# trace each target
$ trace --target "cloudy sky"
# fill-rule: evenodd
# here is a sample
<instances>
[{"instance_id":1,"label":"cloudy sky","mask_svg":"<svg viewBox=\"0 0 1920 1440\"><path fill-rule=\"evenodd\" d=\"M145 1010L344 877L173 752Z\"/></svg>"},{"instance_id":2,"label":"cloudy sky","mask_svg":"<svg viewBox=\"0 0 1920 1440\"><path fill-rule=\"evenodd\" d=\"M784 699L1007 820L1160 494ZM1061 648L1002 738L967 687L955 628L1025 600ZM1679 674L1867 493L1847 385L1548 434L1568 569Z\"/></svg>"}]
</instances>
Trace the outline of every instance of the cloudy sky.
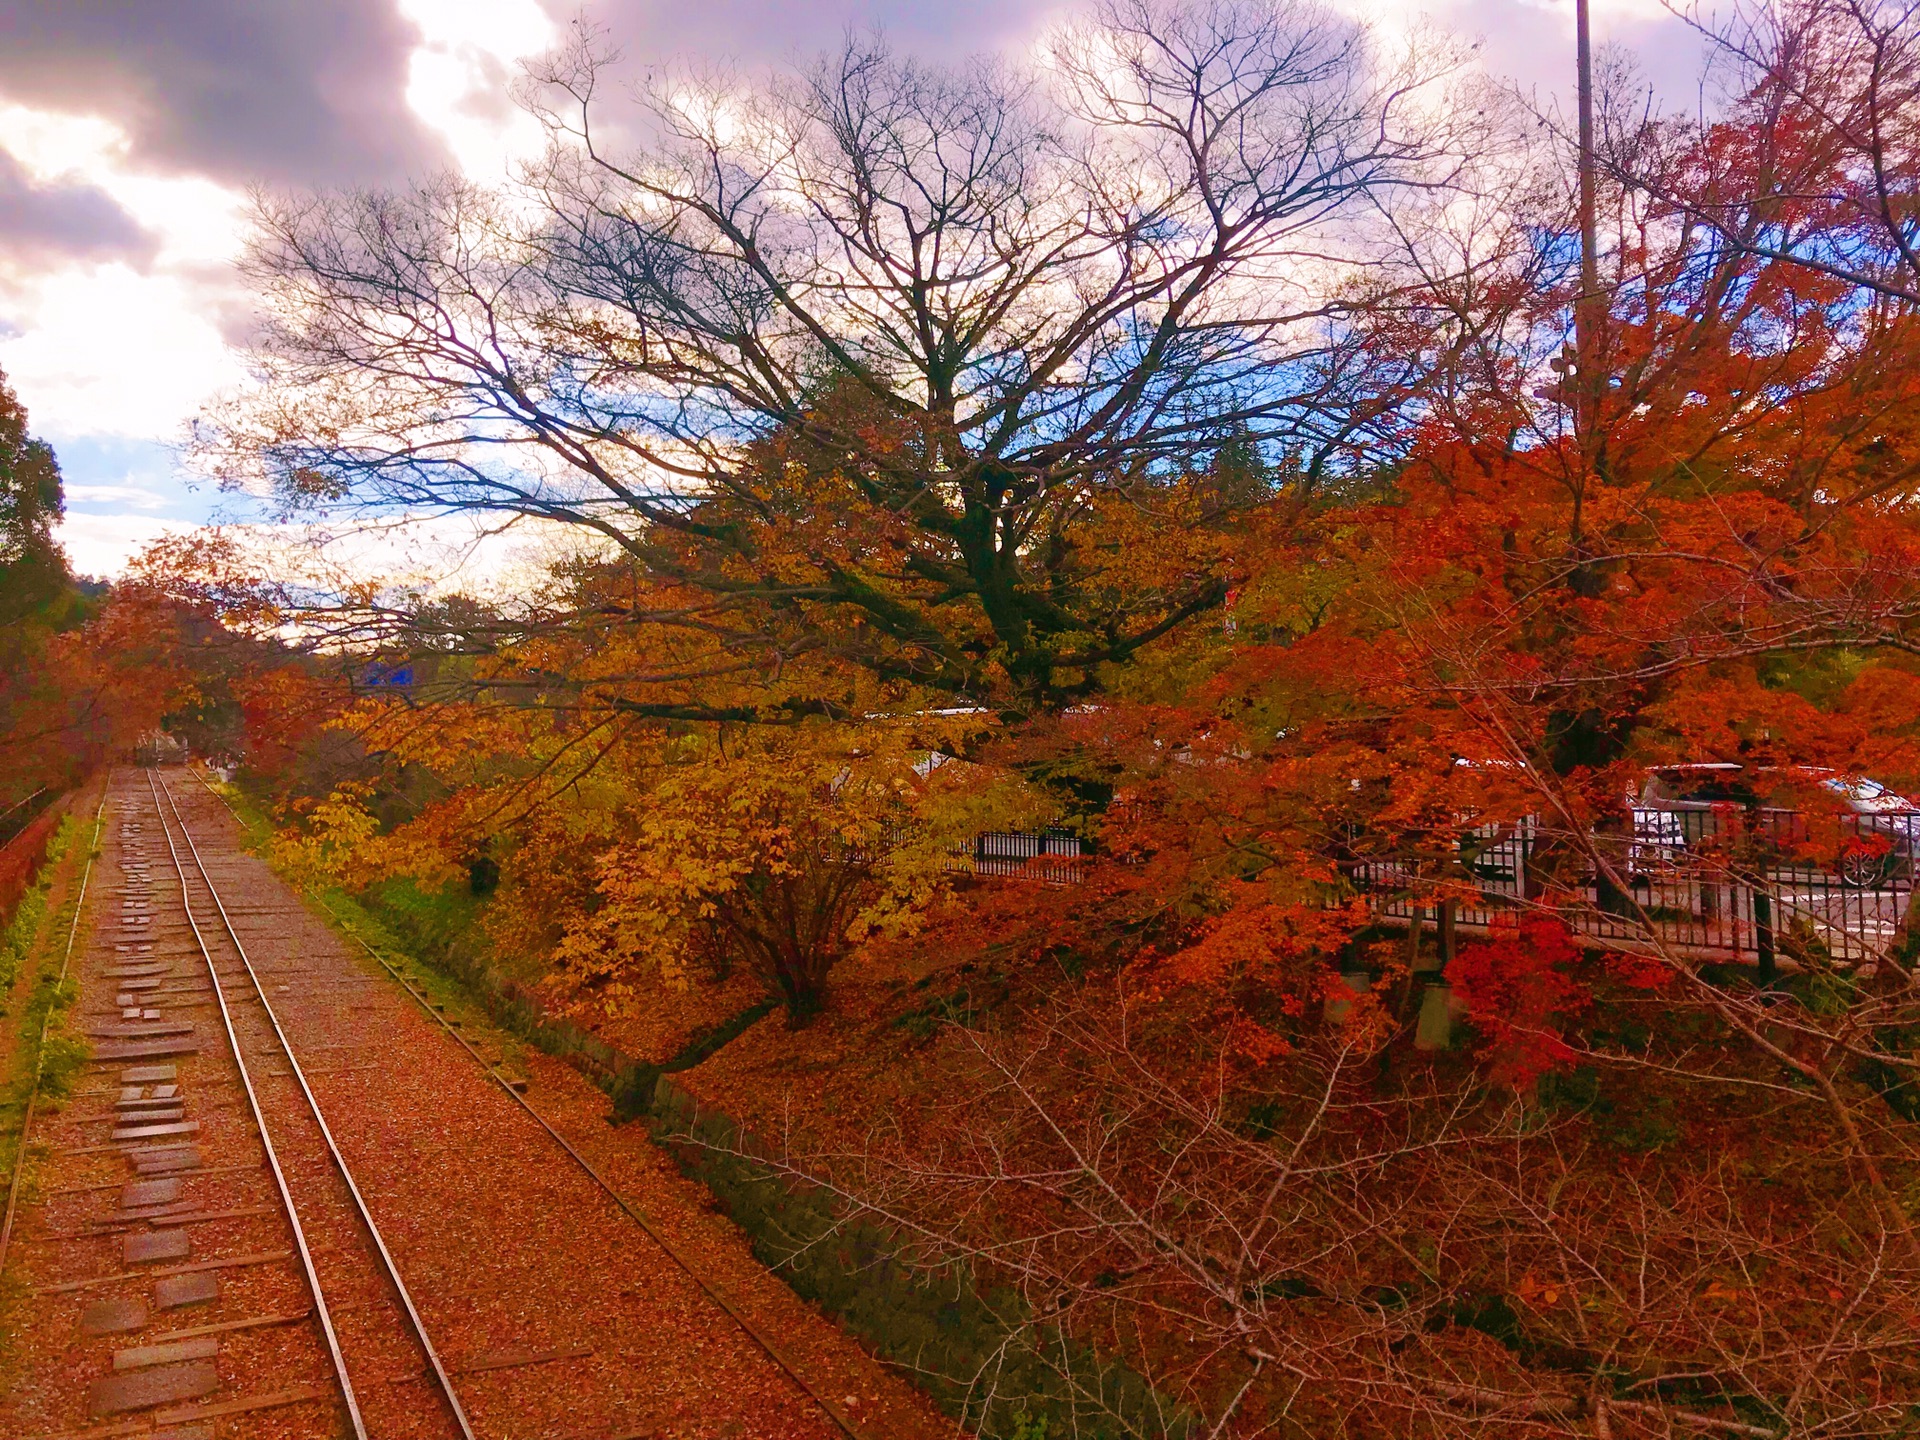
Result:
<instances>
[{"instance_id":1,"label":"cloudy sky","mask_svg":"<svg viewBox=\"0 0 1920 1440\"><path fill-rule=\"evenodd\" d=\"M78 571L108 575L154 533L234 511L235 500L192 485L171 448L201 404L245 377L230 340L246 329L250 301L233 276L249 188L377 185L451 166L492 178L529 142L528 122L505 97L520 61L555 42L558 26L579 13L608 29L631 61L644 63L696 56L758 64L805 56L835 43L848 26L881 26L900 49L945 56L1026 47L1065 6L1050 0L698 0L363 0L0 0L0 363L42 435L56 446L68 481L67 547ZM1398 24L1417 14L1481 43L1484 65L1547 93L1559 90L1571 65L1573 0L1347 0L1343 8ZM1599 37L1629 46L1667 97L1688 103L1699 58L1684 29L1652 0L1594 0Z\"/></svg>"}]
</instances>

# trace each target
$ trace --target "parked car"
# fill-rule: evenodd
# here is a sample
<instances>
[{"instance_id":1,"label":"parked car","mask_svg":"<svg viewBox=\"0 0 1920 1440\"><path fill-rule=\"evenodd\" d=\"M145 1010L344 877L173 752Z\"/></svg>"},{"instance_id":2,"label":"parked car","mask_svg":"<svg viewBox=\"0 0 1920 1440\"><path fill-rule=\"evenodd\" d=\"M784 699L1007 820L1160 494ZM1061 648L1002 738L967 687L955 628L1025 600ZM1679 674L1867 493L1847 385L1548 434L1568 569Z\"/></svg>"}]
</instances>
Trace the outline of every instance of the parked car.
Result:
<instances>
[{"instance_id":1,"label":"parked car","mask_svg":"<svg viewBox=\"0 0 1920 1440\"><path fill-rule=\"evenodd\" d=\"M1632 800L1633 836L1628 868L1639 877L1671 865L1724 830L1722 817L1730 810L1782 815L1789 812L1765 804L1765 793L1784 781L1816 786L1839 799L1841 812L1848 819L1830 866L1843 884L1860 889L1913 877L1916 854L1920 854L1920 807L1871 778L1846 775L1825 767L1795 766L1784 771L1729 762L1705 762L1658 767L1649 770L1639 795Z\"/></svg>"}]
</instances>

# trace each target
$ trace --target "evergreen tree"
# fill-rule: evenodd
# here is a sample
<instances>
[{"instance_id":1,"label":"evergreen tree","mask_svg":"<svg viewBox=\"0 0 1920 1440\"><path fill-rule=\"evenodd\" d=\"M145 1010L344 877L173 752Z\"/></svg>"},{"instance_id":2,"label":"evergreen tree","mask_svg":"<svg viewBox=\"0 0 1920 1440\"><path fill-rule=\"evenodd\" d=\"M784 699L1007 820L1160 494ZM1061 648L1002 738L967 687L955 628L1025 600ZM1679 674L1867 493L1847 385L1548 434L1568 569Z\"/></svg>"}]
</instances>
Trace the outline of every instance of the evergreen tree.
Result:
<instances>
[{"instance_id":1,"label":"evergreen tree","mask_svg":"<svg viewBox=\"0 0 1920 1440\"><path fill-rule=\"evenodd\" d=\"M66 598L71 588L64 554L52 531L64 513L63 483L52 447L28 435L26 410L0 373L0 625L14 625Z\"/></svg>"}]
</instances>

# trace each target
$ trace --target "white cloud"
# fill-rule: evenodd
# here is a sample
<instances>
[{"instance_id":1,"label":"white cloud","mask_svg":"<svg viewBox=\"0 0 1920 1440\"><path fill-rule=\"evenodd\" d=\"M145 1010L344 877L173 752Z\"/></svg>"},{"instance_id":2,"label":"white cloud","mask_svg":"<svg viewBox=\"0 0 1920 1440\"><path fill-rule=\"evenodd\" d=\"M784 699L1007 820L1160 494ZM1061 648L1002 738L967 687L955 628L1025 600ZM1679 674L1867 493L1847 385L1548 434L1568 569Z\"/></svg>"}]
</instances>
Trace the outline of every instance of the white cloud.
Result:
<instances>
[{"instance_id":1,"label":"white cloud","mask_svg":"<svg viewBox=\"0 0 1920 1440\"><path fill-rule=\"evenodd\" d=\"M243 196L201 177L145 175L128 169L128 136L106 120L0 105L0 145L39 181L87 183L104 191L156 239L157 248L148 265L74 263L29 274L0 272L7 321L0 362L40 432L169 439L212 393L241 379L241 368L207 315L218 297L207 282L239 253L243 231Z\"/></svg>"},{"instance_id":2,"label":"white cloud","mask_svg":"<svg viewBox=\"0 0 1920 1440\"><path fill-rule=\"evenodd\" d=\"M28 408L35 431L58 439L171 441L213 396L247 381L242 357L227 345L217 322L220 311L245 304L233 263L245 246L245 196L201 176L147 174L132 167L129 135L109 120L0 102L0 144L37 183L82 183L103 190L155 239L155 249L145 264L70 262L23 272L0 255L0 368ZM401 7L424 36L414 54L408 103L445 137L462 165L479 180L499 178L512 158L536 153L543 142L537 123L507 101L504 88L519 58L550 48L558 36L538 0L402 0ZM115 574L150 540L185 526L153 515L181 499L112 472L75 473L69 466L68 497L78 510L113 509L113 514L73 513L60 531L75 567L85 574ZM438 562L455 570L474 563L471 547L453 545L437 555L411 553L398 568L415 573ZM403 558L384 545L388 562Z\"/></svg>"},{"instance_id":3,"label":"white cloud","mask_svg":"<svg viewBox=\"0 0 1920 1440\"><path fill-rule=\"evenodd\" d=\"M195 528L189 524L141 516L69 514L57 529L57 537L66 550L72 570L78 574L108 578L122 573L134 555L165 534L178 534Z\"/></svg>"},{"instance_id":4,"label":"white cloud","mask_svg":"<svg viewBox=\"0 0 1920 1440\"><path fill-rule=\"evenodd\" d=\"M173 502L169 497L150 489L134 486L84 484L68 484L63 487L68 505L114 505L143 510L162 509Z\"/></svg>"},{"instance_id":5,"label":"white cloud","mask_svg":"<svg viewBox=\"0 0 1920 1440\"><path fill-rule=\"evenodd\" d=\"M554 557L579 550L580 539L557 527L522 524L507 528L485 526L466 516L397 517L380 524L337 528L315 524L241 523L222 527L265 573L317 586L368 581L440 594L462 591L499 597L530 592ZM143 515L69 512L55 531L76 574L115 577L152 541L201 528L188 521ZM123 487L75 486L67 492L117 490ZM129 489L127 494L152 495Z\"/></svg>"},{"instance_id":6,"label":"white cloud","mask_svg":"<svg viewBox=\"0 0 1920 1440\"><path fill-rule=\"evenodd\" d=\"M118 126L98 117L60 114L0 103L0 145L38 182L76 182L98 186L160 242L159 265L225 263L238 256L243 229L244 195L197 175L147 175L127 169L130 139Z\"/></svg>"},{"instance_id":7,"label":"white cloud","mask_svg":"<svg viewBox=\"0 0 1920 1440\"><path fill-rule=\"evenodd\" d=\"M1596 34L1601 36L1624 25L1672 18L1673 10L1661 0L1595 0L1591 9L1591 19ZM1547 11L1562 17L1570 33L1574 27L1575 0L1521 0L1522 5Z\"/></svg>"},{"instance_id":8,"label":"white cloud","mask_svg":"<svg viewBox=\"0 0 1920 1440\"><path fill-rule=\"evenodd\" d=\"M1492 5L1483 0L1332 0L1336 8L1358 18L1402 30L1425 18L1452 28L1467 20L1467 29L1501 17L1502 12L1541 12L1559 19L1570 41L1575 25L1576 0L1497 0ZM1671 19L1674 11L1662 0L1592 0L1591 19L1596 38L1603 39L1616 30L1636 24ZM1542 57L1549 69L1559 64L1557 57ZM1570 50L1564 66L1572 66Z\"/></svg>"},{"instance_id":9,"label":"white cloud","mask_svg":"<svg viewBox=\"0 0 1920 1440\"><path fill-rule=\"evenodd\" d=\"M584 538L572 527L523 519L490 522L476 515L397 515L380 522L351 524L336 529L325 525L242 526L263 544L287 547L276 552L287 564L304 564L336 575L434 594L466 593L504 600L524 597L538 584L546 566L563 554L576 554L599 537Z\"/></svg>"},{"instance_id":10,"label":"white cloud","mask_svg":"<svg viewBox=\"0 0 1920 1440\"><path fill-rule=\"evenodd\" d=\"M47 181L73 176L94 179L120 168L130 145L124 130L103 118L41 111L14 104L0 104L0 143L36 180Z\"/></svg>"},{"instance_id":11,"label":"white cloud","mask_svg":"<svg viewBox=\"0 0 1920 1440\"><path fill-rule=\"evenodd\" d=\"M553 22L536 0L400 0L399 11L418 27L424 39L410 57L407 103L425 124L438 131L468 176L483 181L502 178L513 161L538 155L545 142L539 123L505 98L503 82L514 75L518 61L551 48L558 38Z\"/></svg>"},{"instance_id":12,"label":"white cloud","mask_svg":"<svg viewBox=\"0 0 1920 1440\"><path fill-rule=\"evenodd\" d=\"M264 577L315 599L374 589L395 597L404 594L432 596L463 594L507 606L532 603L552 582L552 568L560 559L603 553L604 542L568 526L523 520L511 525L488 525L469 515L392 516L382 521L349 520L342 524L269 522L227 523L219 526L240 572ZM78 546L97 563L93 573L116 573L146 543L162 534L196 528L176 521L143 522L115 517L71 517L62 532L81 571ZM97 518L105 523L96 531L87 524Z\"/></svg>"},{"instance_id":13,"label":"white cloud","mask_svg":"<svg viewBox=\"0 0 1920 1440\"><path fill-rule=\"evenodd\" d=\"M169 439L212 394L243 379L243 368L207 315L207 296L199 285L180 275L138 273L125 264L75 267L39 276L20 285L11 308L15 333L0 343L0 362L29 411L36 430L61 434Z\"/></svg>"}]
</instances>

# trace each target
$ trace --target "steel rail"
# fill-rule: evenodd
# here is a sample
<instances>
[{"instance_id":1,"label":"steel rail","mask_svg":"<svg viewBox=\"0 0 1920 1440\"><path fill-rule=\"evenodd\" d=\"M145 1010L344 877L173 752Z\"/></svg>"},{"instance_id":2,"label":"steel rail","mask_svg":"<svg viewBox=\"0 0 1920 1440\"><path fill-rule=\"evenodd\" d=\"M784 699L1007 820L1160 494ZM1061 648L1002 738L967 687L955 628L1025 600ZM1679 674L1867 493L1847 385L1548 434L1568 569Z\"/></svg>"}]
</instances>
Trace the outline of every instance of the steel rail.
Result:
<instances>
[{"instance_id":1,"label":"steel rail","mask_svg":"<svg viewBox=\"0 0 1920 1440\"><path fill-rule=\"evenodd\" d=\"M26 1168L27 1147L42 1079L46 1045L55 1008L50 1004L43 1018L36 1046L34 1071L23 1115L9 1179L4 1221L0 1223L0 1275L3 1275L15 1218L22 1177ZM93 832L56 983L56 997L66 978L90 879L107 801L107 786L112 775L109 770L96 813Z\"/></svg>"},{"instance_id":2,"label":"steel rail","mask_svg":"<svg viewBox=\"0 0 1920 1440\"><path fill-rule=\"evenodd\" d=\"M284 1210L288 1216L301 1264L356 1440L370 1440L351 1381L329 1308L312 1259L305 1232L261 1108L250 1071L236 1033L226 995L211 952L187 896L186 874L161 805L154 771L149 767L145 772L158 821L179 881L182 908L206 965L224 1027L254 1121Z\"/></svg>"},{"instance_id":3,"label":"steel rail","mask_svg":"<svg viewBox=\"0 0 1920 1440\"><path fill-rule=\"evenodd\" d=\"M721 1290L705 1278L645 1214L616 1189L525 1097L513 1088L465 1037L447 1021L403 974L353 929L321 897L313 896L338 927L364 949L443 1031L464 1049L510 1099L531 1117L605 1194L667 1255L671 1262L692 1279L827 1416L849 1440L866 1440L854 1421L835 1403L803 1378L770 1335L743 1314ZM214 798L220 801L244 832L246 824L228 799L213 787L197 769L189 765L188 770Z\"/></svg>"},{"instance_id":4,"label":"steel rail","mask_svg":"<svg viewBox=\"0 0 1920 1440\"><path fill-rule=\"evenodd\" d=\"M231 944L239 958L321 1134L332 1163L344 1183L371 1240L464 1440L477 1440L449 1376L429 1336L423 1320L343 1155L340 1151L300 1063L198 851L188 827L166 783L150 769L149 778L163 795ZM221 987L210 954L202 943L217 992ZM185 902L185 878L182 872L182 893ZM196 937L201 936L197 922L193 921Z\"/></svg>"}]
</instances>

